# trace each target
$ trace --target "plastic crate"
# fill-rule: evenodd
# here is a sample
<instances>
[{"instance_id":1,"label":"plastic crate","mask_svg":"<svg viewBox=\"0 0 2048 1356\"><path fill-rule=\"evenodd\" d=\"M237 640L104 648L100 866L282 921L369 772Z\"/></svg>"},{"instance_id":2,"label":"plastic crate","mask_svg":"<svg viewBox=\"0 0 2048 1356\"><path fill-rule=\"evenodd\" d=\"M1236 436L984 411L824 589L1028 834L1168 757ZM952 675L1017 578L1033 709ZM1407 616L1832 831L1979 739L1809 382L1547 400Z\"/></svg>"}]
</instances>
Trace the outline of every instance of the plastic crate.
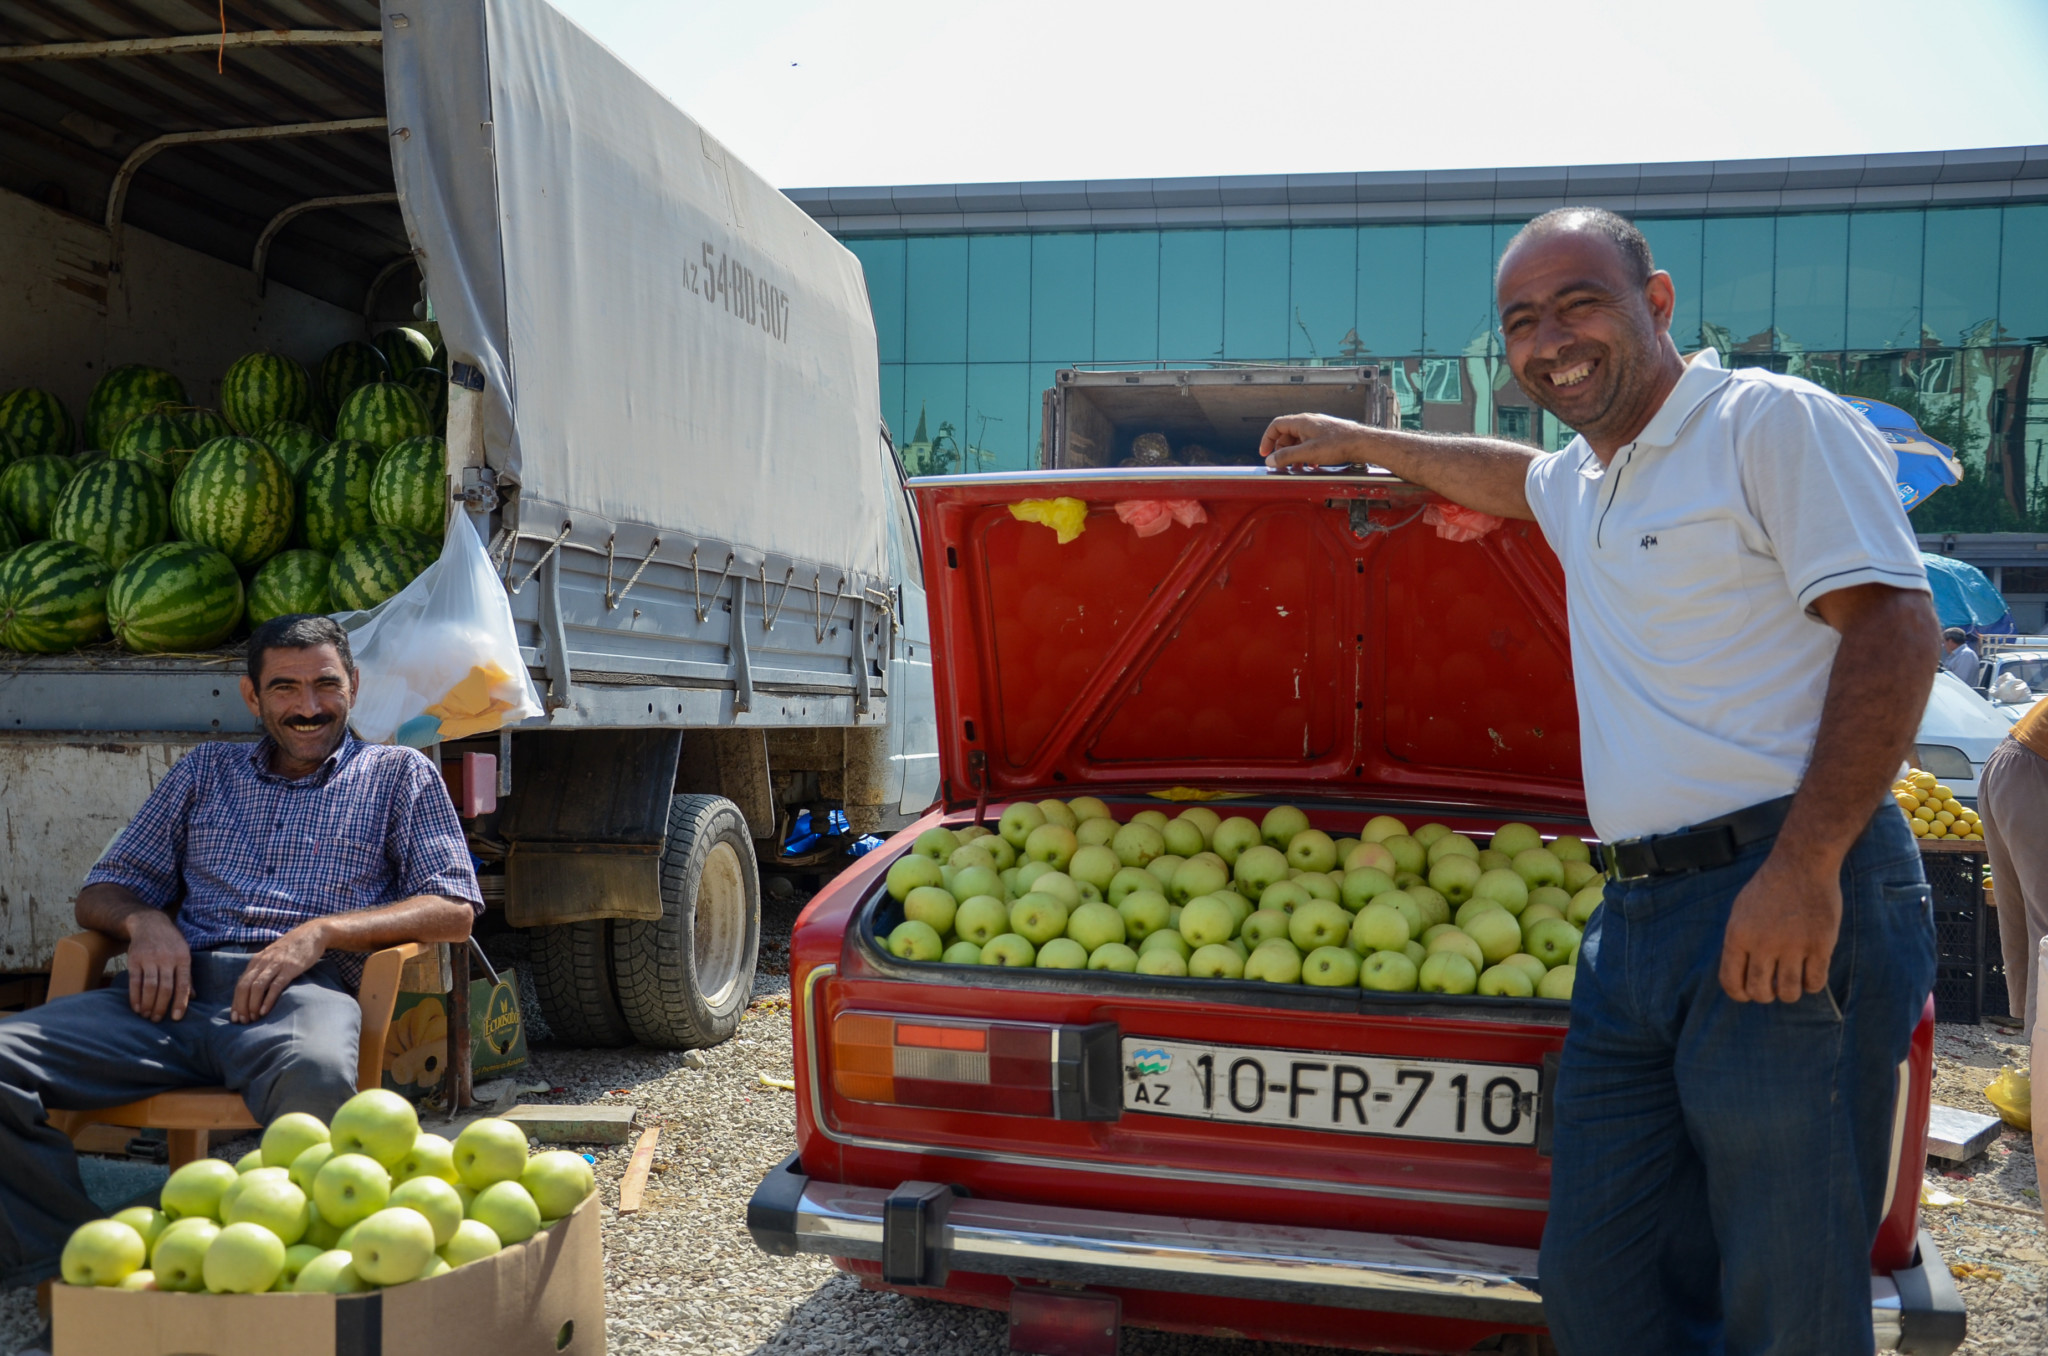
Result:
<instances>
[{"instance_id":1,"label":"plastic crate","mask_svg":"<svg viewBox=\"0 0 2048 1356\"><path fill-rule=\"evenodd\" d=\"M1935 995L1938 1022L1976 1024L1986 1015L2004 1015L2008 1006L1996 918L1984 899L1982 884L1985 859L1981 852L1925 851L1922 862L1931 889L1937 956Z\"/></svg>"}]
</instances>

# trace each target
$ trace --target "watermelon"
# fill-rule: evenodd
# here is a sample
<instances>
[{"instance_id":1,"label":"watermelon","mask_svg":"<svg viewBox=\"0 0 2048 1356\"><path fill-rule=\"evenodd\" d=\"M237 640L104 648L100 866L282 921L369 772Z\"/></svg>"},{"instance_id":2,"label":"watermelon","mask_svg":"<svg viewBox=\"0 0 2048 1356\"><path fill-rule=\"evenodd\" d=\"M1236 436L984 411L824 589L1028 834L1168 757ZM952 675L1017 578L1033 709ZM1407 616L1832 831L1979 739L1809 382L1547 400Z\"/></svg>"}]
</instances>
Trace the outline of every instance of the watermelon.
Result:
<instances>
[{"instance_id":1,"label":"watermelon","mask_svg":"<svg viewBox=\"0 0 2048 1356\"><path fill-rule=\"evenodd\" d=\"M69 650L105 637L107 630L107 589L109 572L105 564L90 550L72 542L40 541L23 546L0 559L0 647L19 651L47 653Z\"/></svg>"},{"instance_id":2,"label":"watermelon","mask_svg":"<svg viewBox=\"0 0 2048 1356\"><path fill-rule=\"evenodd\" d=\"M234 436L213 439L197 450L171 492L171 514L180 538L219 549L241 569L250 569L285 545L293 524L294 494L290 477L281 461L256 439Z\"/></svg>"},{"instance_id":3,"label":"watermelon","mask_svg":"<svg viewBox=\"0 0 2048 1356\"><path fill-rule=\"evenodd\" d=\"M329 411L338 410L352 393L361 386L385 380L390 374L389 364L382 353L372 345L361 341L346 341L329 351L320 364L318 373L319 385Z\"/></svg>"},{"instance_id":4,"label":"watermelon","mask_svg":"<svg viewBox=\"0 0 2048 1356\"><path fill-rule=\"evenodd\" d=\"M378 451L372 444L347 440L334 442L314 458L300 486L298 540L316 551L332 553L347 539L366 532L377 523L372 511L373 484L381 463Z\"/></svg>"},{"instance_id":5,"label":"watermelon","mask_svg":"<svg viewBox=\"0 0 2048 1356\"><path fill-rule=\"evenodd\" d=\"M221 380L221 405L226 418L239 431L250 434L277 422L303 419L310 410L311 380L302 366L289 357L269 352L255 352L244 356L231 365Z\"/></svg>"},{"instance_id":6,"label":"watermelon","mask_svg":"<svg viewBox=\"0 0 2048 1356\"><path fill-rule=\"evenodd\" d=\"M407 528L437 537L445 524L447 493L447 448L443 439L433 436L407 438L389 448L379 460L370 494L370 507L376 523Z\"/></svg>"},{"instance_id":7,"label":"watermelon","mask_svg":"<svg viewBox=\"0 0 2048 1356\"><path fill-rule=\"evenodd\" d=\"M89 449L80 451L70 458L74 469L74 475L90 467L109 460L110 454L104 450Z\"/></svg>"},{"instance_id":8,"label":"watermelon","mask_svg":"<svg viewBox=\"0 0 2048 1356\"><path fill-rule=\"evenodd\" d=\"M15 443L15 456L70 453L75 443L75 430L69 412L56 396L37 388L22 387L0 395L0 431Z\"/></svg>"},{"instance_id":9,"label":"watermelon","mask_svg":"<svg viewBox=\"0 0 2048 1356\"><path fill-rule=\"evenodd\" d=\"M43 454L22 458L0 471L0 508L15 524L25 538L33 540L48 537L59 497L77 469L71 458L63 455Z\"/></svg>"},{"instance_id":10,"label":"watermelon","mask_svg":"<svg viewBox=\"0 0 2048 1356\"><path fill-rule=\"evenodd\" d=\"M403 383L413 391L427 413L430 426L445 437L448 408L448 384L446 376L436 367L424 367L412 372Z\"/></svg>"},{"instance_id":11,"label":"watermelon","mask_svg":"<svg viewBox=\"0 0 2048 1356\"><path fill-rule=\"evenodd\" d=\"M131 555L166 540L171 526L167 496L150 468L133 460L107 459L78 473L65 488L58 501L50 534L53 539L73 541L92 550L111 568L118 569Z\"/></svg>"},{"instance_id":12,"label":"watermelon","mask_svg":"<svg viewBox=\"0 0 2048 1356\"><path fill-rule=\"evenodd\" d=\"M10 434L0 430L0 469L23 456L28 455L19 441Z\"/></svg>"},{"instance_id":13,"label":"watermelon","mask_svg":"<svg viewBox=\"0 0 2048 1356\"><path fill-rule=\"evenodd\" d=\"M331 597L336 610L356 610L371 607L402 590L438 556L437 544L431 537L400 527L378 526L343 543L333 556L330 578Z\"/></svg>"},{"instance_id":14,"label":"watermelon","mask_svg":"<svg viewBox=\"0 0 2048 1356\"><path fill-rule=\"evenodd\" d=\"M432 347L435 366L445 366L446 349L444 336L438 321L431 319L414 321L410 327L429 341Z\"/></svg>"},{"instance_id":15,"label":"watermelon","mask_svg":"<svg viewBox=\"0 0 2048 1356\"><path fill-rule=\"evenodd\" d=\"M315 457L328 446L328 442L308 424L302 422L280 421L267 426L256 435L283 463L296 484L302 482L306 471Z\"/></svg>"},{"instance_id":16,"label":"watermelon","mask_svg":"<svg viewBox=\"0 0 2048 1356\"><path fill-rule=\"evenodd\" d=\"M424 406L409 388L396 382L385 381L370 384L356 390L339 409L335 419L335 438L371 442L382 450L408 438L427 435L432 432Z\"/></svg>"},{"instance_id":17,"label":"watermelon","mask_svg":"<svg viewBox=\"0 0 2048 1356\"><path fill-rule=\"evenodd\" d=\"M397 327L373 336L372 343L386 359L391 380L403 382L411 373L422 367L431 365L434 353L434 344L425 335L411 328Z\"/></svg>"},{"instance_id":18,"label":"watermelon","mask_svg":"<svg viewBox=\"0 0 2048 1356\"><path fill-rule=\"evenodd\" d=\"M12 522L4 513L0 513L0 558L22 545L22 537Z\"/></svg>"},{"instance_id":19,"label":"watermelon","mask_svg":"<svg viewBox=\"0 0 2048 1356\"><path fill-rule=\"evenodd\" d=\"M179 412L193 435L195 448L219 437L235 436L238 432L227 420L214 410L201 407L187 407Z\"/></svg>"},{"instance_id":20,"label":"watermelon","mask_svg":"<svg viewBox=\"0 0 2048 1356\"><path fill-rule=\"evenodd\" d=\"M191 652L213 648L227 639L242 616L244 595L241 579L232 561L216 549L189 542L169 542L138 553L114 573L106 591L106 613L115 636L125 648L138 653Z\"/></svg>"},{"instance_id":21,"label":"watermelon","mask_svg":"<svg viewBox=\"0 0 2048 1356\"><path fill-rule=\"evenodd\" d=\"M109 370L96 384L89 398L85 420L86 447L110 451L115 437L130 421L164 404L183 406L187 395L177 376L161 369L138 364L131 364Z\"/></svg>"},{"instance_id":22,"label":"watermelon","mask_svg":"<svg viewBox=\"0 0 2048 1356\"><path fill-rule=\"evenodd\" d=\"M115 438L110 453L114 459L135 461L149 468L167 491L190 458L198 442L189 427L175 411L164 409L145 414L130 422Z\"/></svg>"},{"instance_id":23,"label":"watermelon","mask_svg":"<svg viewBox=\"0 0 2048 1356\"><path fill-rule=\"evenodd\" d=\"M301 549L282 552L260 566L248 587L246 613L252 627L277 616L328 612L330 608L330 558L318 551Z\"/></svg>"}]
</instances>

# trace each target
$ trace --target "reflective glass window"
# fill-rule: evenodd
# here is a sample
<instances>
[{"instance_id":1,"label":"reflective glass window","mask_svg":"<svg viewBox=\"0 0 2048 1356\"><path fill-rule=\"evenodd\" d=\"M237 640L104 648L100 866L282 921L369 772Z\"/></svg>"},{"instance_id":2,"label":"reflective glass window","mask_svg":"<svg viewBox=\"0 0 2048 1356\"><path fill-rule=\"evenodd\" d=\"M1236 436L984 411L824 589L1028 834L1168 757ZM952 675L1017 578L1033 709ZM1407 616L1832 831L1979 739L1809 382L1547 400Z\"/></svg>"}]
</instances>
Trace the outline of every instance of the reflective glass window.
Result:
<instances>
[{"instance_id":1,"label":"reflective glass window","mask_svg":"<svg viewBox=\"0 0 2048 1356\"><path fill-rule=\"evenodd\" d=\"M1780 347L1806 349L1839 349L1843 345L1848 223L1845 213L1784 215L1778 218L1775 251L1774 321Z\"/></svg>"},{"instance_id":2,"label":"reflective glass window","mask_svg":"<svg viewBox=\"0 0 2048 1356\"><path fill-rule=\"evenodd\" d=\"M898 448L907 471L912 475L957 473L961 468L961 432L965 423L967 365L963 363L915 364L905 365L904 417L909 430L898 434Z\"/></svg>"},{"instance_id":3,"label":"reflective glass window","mask_svg":"<svg viewBox=\"0 0 2048 1356\"><path fill-rule=\"evenodd\" d=\"M862 264L876 331L879 360L884 363L901 362L904 356L905 284L905 240L897 239L854 239L843 242Z\"/></svg>"},{"instance_id":4,"label":"reflective glass window","mask_svg":"<svg viewBox=\"0 0 2048 1356\"><path fill-rule=\"evenodd\" d=\"M967 359L974 362L1023 361L1029 357L1031 324L1031 237L1021 234L969 236Z\"/></svg>"},{"instance_id":5,"label":"reflective glass window","mask_svg":"<svg viewBox=\"0 0 2048 1356\"><path fill-rule=\"evenodd\" d=\"M1219 230L1162 231L1160 238L1159 279L1159 357L1168 364L1215 361L1223 355L1223 232Z\"/></svg>"},{"instance_id":6,"label":"reflective glass window","mask_svg":"<svg viewBox=\"0 0 2048 1356\"><path fill-rule=\"evenodd\" d=\"M1847 346L1861 351L1914 348L1921 343L1920 303L1924 213L1914 211L1853 213L1850 225L1847 324Z\"/></svg>"},{"instance_id":7,"label":"reflective glass window","mask_svg":"<svg viewBox=\"0 0 2048 1356\"><path fill-rule=\"evenodd\" d=\"M1922 301L1922 328L1940 345L1978 345L1994 343L1998 312L2000 209L1996 207L1929 209L1925 219L1925 255Z\"/></svg>"},{"instance_id":8,"label":"reflective glass window","mask_svg":"<svg viewBox=\"0 0 2048 1356\"><path fill-rule=\"evenodd\" d=\"M1670 332L1681 353L1690 353L1700 347L1700 316L1702 224L1698 219L1658 219L1638 219L1635 223L1650 245L1654 267L1670 273L1673 281L1675 304Z\"/></svg>"},{"instance_id":9,"label":"reflective glass window","mask_svg":"<svg viewBox=\"0 0 2048 1356\"><path fill-rule=\"evenodd\" d=\"M1769 217L1741 218L1709 218L1704 221L1701 275L1702 321L1716 346L1728 350L1770 350L1774 220Z\"/></svg>"},{"instance_id":10,"label":"reflective glass window","mask_svg":"<svg viewBox=\"0 0 2048 1356\"><path fill-rule=\"evenodd\" d=\"M907 240L905 358L912 363L957 362L965 356L966 340L968 238L963 236L912 237Z\"/></svg>"},{"instance_id":11,"label":"reflective glass window","mask_svg":"<svg viewBox=\"0 0 2048 1356\"><path fill-rule=\"evenodd\" d=\"M1225 231L1225 358L1235 360L1282 360L1289 354L1289 232L1283 228L1239 228Z\"/></svg>"},{"instance_id":12,"label":"reflective glass window","mask_svg":"<svg viewBox=\"0 0 2048 1356\"><path fill-rule=\"evenodd\" d=\"M1424 260L1423 226L1369 226L1358 229L1358 334L1363 355L1383 358L1416 354L1422 351Z\"/></svg>"},{"instance_id":13,"label":"reflective glass window","mask_svg":"<svg viewBox=\"0 0 2048 1356\"><path fill-rule=\"evenodd\" d=\"M1423 352L1461 354L1477 343L1484 345L1494 331L1497 320L1492 289L1492 228L1485 224L1439 224L1425 227Z\"/></svg>"},{"instance_id":14,"label":"reflective glass window","mask_svg":"<svg viewBox=\"0 0 2048 1356\"><path fill-rule=\"evenodd\" d=\"M1357 230L1352 227L1303 227L1292 230L1289 283L1291 299L1288 356L1298 361L1344 362L1343 347L1356 322L1356 270Z\"/></svg>"},{"instance_id":15,"label":"reflective glass window","mask_svg":"<svg viewBox=\"0 0 2048 1356\"><path fill-rule=\"evenodd\" d=\"M1425 403L1462 404L1464 398L1461 360L1456 358L1429 358L1421 362L1421 398Z\"/></svg>"},{"instance_id":16,"label":"reflective glass window","mask_svg":"<svg viewBox=\"0 0 2048 1356\"><path fill-rule=\"evenodd\" d=\"M904 368L901 363L882 363L880 367L881 409L883 417L889 428L892 440L900 447L908 435L903 420Z\"/></svg>"},{"instance_id":17,"label":"reflective glass window","mask_svg":"<svg viewBox=\"0 0 2048 1356\"><path fill-rule=\"evenodd\" d=\"M1159 232L1107 232L1096 235L1094 353L1097 362L1153 360L1158 357L1159 273Z\"/></svg>"},{"instance_id":18,"label":"reflective glass window","mask_svg":"<svg viewBox=\"0 0 2048 1356\"><path fill-rule=\"evenodd\" d=\"M2048 205L2017 205L2004 208L1999 323L2008 336L2032 343L2048 343Z\"/></svg>"},{"instance_id":19,"label":"reflective glass window","mask_svg":"<svg viewBox=\"0 0 2048 1356\"><path fill-rule=\"evenodd\" d=\"M967 472L1029 469L1037 464L1032 441L1030 365L1022 363L976 363L968 365L965 424L960 439L962 451L961 468Z\"/></svg>"},{"instance_id":20,"label":"reflective glass window","mask_svg":"<svg viewBox=\"0 0 2048 1356\"><path fill-rule=\"evenodd\" d=\"M1045 392L1052 389L1059 364L1049 363L1034 363L1027 368L1027 414L1029 431L1026 442L1026 453L1032 465L1038 465L1042 456L1042 418Z\"/></svg>"},{"instance_id":21,"label":"reflective glass window","mask_svg":"<svg viewBox=\"0 0 2048 1356\"><path fill-rule=\"evenodd\" d=\"M1086 233L1036 234L1032 239L1031 291L1032 295L1031 358L1069 365L1089 362L1093 356L1094 305L1094 236Z\"/></svg>"}]
</instances>

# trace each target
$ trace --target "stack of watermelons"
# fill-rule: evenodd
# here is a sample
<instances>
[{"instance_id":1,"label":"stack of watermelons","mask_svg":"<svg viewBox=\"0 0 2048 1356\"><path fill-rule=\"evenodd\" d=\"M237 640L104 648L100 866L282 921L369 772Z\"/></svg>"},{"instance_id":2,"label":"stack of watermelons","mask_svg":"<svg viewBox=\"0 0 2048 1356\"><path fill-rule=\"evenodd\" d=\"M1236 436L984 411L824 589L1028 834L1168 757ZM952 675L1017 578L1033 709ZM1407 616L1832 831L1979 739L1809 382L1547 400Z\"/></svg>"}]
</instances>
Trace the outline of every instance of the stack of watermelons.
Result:
<instances>
[{"instance_id":1,"label":"stack of watermelons","mask_svg":"<svg viewBox=\"0 0 2048 1356\"><path fill-rule=\"evenodd\" d=\"M444 515L446 386L442 354L421 329L399 328L333 348L312 374L291 358L265 351L242 356L220 378L218 411L192 406L178 377L158 368L132 364L107 371L90 394L81 431L57 396L25 387L0 394L0 649L55 653L113 637L128 650L150 653L199 651L223 644L244 627L285 613L346 611L370 607L402 589L437 556Z\"/></svg>"}]
</instances>

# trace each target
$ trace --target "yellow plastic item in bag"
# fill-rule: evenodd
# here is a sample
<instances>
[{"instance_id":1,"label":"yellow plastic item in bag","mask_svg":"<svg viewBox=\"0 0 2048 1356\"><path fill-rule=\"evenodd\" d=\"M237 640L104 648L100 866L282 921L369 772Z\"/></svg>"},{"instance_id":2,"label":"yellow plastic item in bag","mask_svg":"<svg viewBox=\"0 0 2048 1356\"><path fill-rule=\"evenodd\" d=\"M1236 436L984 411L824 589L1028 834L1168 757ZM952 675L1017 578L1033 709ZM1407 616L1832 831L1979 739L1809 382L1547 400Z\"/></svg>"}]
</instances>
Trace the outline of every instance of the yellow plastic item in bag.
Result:
<instances>
[{"instance_id":1,"label":"yellow plastic item in bag","mask_svg":"<svg viewBox=\"0 0 2048 1356\"><path fill-rule=\"evenodd\" d=\"M473 733L486 732L500 727L500 713L511 709L514 703L493 695L493 691L512 677L493 661L474 666L439 702L425 708L425 714L439 718L441 738L458 739Z\"/></svg>"},{"instance_id":2,"label":"yellow plastic item in bag","mask_svg":"<svg viewBox=\"0 0 2048 1356\"><path fill-rule=\"evenodd\" d=\"M1999 1112L2006 1123L2022 1131L2031 1132L2031 1087L2029 1075L2016 1073L2008 1067L2001 1069L2000 1075L1984 1089L1985 1096Z\"/></svg>"},{"instance_id":3,"label":"yellow plastic item in bag","mask_svg":"<svg viewBox=\"0 0 2048 1356\"><path fill-rule=\"evenodd\" d=\"M1009 513L1019 521L1040 523L1055 530L1058 544L1064 545L1078 537L1086 528L1087 506L1084 501L1070 496L1050 499L1034 499L1021 501L1009 506Z\"/></svg>"}]
</instances>

